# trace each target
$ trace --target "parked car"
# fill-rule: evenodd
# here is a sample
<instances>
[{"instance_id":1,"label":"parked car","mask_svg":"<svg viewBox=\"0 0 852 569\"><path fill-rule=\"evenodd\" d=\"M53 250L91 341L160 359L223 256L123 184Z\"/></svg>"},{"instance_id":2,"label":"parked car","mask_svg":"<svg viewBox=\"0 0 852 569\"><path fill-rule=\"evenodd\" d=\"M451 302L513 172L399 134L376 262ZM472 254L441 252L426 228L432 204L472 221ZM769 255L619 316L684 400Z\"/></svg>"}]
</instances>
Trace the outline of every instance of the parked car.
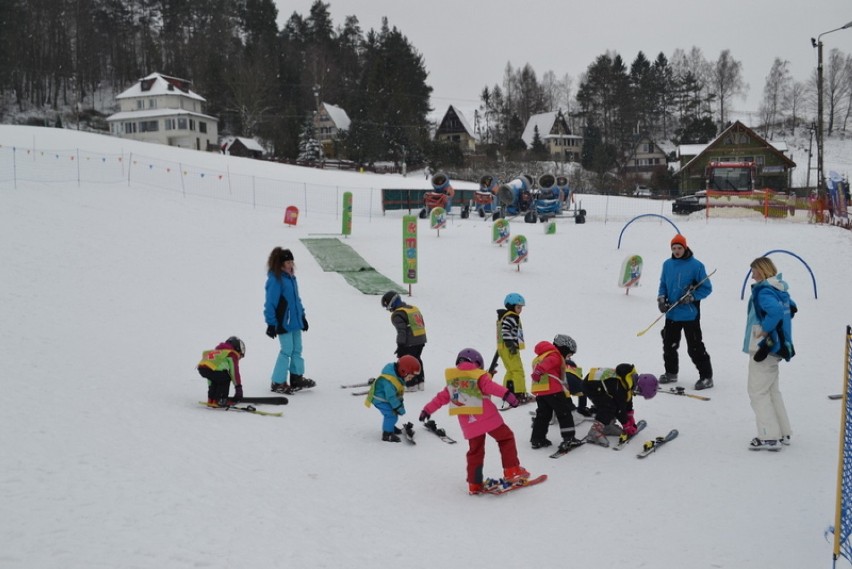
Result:
<instances>
[{"instance_id":1,"label":"parked car","mask_svg":"<svg viewBox=\"0 0 852 569\"><path fill-rule=\"evenodd\" d=\"M647 187L639 185L641 186L637 186L633 194L634 197L649 198L653 196L651 189Z\"/></svg>"},{"instance_id":2,"label":"parked car","mask_svg":"<svg viewBox=\"0 0 852 569\"><path fill-rule=\"evenodd\" d=\"M688 195L677 198L672 205L672 212L675 214L689 214L698 211L703 211L706 207L706 196L702 195Z\"/></svg>"}]
</instances>

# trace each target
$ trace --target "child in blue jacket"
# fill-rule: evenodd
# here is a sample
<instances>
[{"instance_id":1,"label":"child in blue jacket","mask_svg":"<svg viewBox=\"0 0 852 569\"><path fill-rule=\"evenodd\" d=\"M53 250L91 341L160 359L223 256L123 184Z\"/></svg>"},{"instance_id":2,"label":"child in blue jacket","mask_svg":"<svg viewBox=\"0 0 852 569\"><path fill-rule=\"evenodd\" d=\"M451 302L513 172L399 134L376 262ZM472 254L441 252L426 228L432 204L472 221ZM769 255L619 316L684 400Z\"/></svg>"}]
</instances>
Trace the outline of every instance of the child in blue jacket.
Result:
<instances>
[{"instance_id":1,"label":"child in blue jacket","mask_svg":"<svg viewBox=\"0 0 852 569\"><path fill-rule=\"evenodd\" d=\"M365 407L373 406L379 410L383 417L382 428L382 441L389 442L400 442L399 435L402 431L396 426L399 416L406 414L403 399L406 382L412 380L421 370L420 364L414 356L408 355L403 355L395 362L388 363L373 383L365 401Z\"/></svg>"}]
</instances>

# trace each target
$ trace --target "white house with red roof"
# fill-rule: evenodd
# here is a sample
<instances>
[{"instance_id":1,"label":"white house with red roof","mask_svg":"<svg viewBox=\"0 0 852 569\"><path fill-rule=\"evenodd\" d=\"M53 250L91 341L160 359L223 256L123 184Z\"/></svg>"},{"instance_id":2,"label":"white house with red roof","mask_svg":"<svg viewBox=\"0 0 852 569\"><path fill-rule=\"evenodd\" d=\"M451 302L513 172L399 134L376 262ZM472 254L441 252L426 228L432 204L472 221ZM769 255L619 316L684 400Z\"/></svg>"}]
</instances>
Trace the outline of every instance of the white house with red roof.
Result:
<instances>
[{"instance_id":1,"label":"white house with red roof","mask_svg":"<svg viewBox=\"0 0 852 569\"><path fill-rule=\"evenodd\" d=\"M116 97L120 110L107 118L111 134L119 137L199 150L218 149L218 119L204 113L206 99L190 89L190 81L152 72Z\"/></svg>"}]
</instances>

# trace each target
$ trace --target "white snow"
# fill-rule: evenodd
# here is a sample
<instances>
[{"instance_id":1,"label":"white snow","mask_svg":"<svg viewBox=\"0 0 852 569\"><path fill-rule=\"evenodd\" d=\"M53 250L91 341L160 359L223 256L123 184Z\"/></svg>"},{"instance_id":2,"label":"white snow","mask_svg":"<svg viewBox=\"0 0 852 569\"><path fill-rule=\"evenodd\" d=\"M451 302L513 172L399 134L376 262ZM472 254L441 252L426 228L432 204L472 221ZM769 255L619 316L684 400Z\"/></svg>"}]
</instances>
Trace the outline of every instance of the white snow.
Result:
<instances>
[{"instance_id":1,"label":"white snow","mask_svg":"<svg viewBox=\"0 0 852 569\"><path fill-rule=\"evenodd\" d=\"M635 335L656 317L657 279L675 229L657 217L626 223L641 213L664 213L678 226L708 271L717 268L713 294L702 304L705 341L713 359L716 386L707 402L666 395L636 402L637 418L649 421L645 439L679 428L681 437L647 460L635 460L641 440L621 452L586 446L557 461L529 448L529 406L503 414L517 436L521 461L531 472L549 474L547 483L502 497L466 495L465 451L458 423L443 410L434 417L460 444L446 445L418 425L417 446L380 442L380 414L337 386L374 377L393 356L395 333L377 296L363 296L336 274L323 272L298 239L341 231L337 199L312 206L295 227L282 225L283 207L306 197L308 186L353 191L357 214L347 243L383 274L401 283L401 212L380 215L375 195L378 187L426 187L428 180L311 170L57 130L0 126L0 343L5 401L0 416L0 567L17 568L262 568L613 567L742 569L828 567L832 548L822 535L834 519L840 403L825 396L842 391L845 326L850 323L850 231L792 220L672 218L668 202L578 195L590 217L583 226L561 219L555 235L516 220L510 228L529 239L530 260L518 270L508 263L507 250L490 244L490 221L453 218L439 236L419 221L419 279L409 300L424 313L430 341L424 351L427 391L406 395L407 420L415 421L460 349L474 346L489 360L494 350L495 311L509 291L524 294L525 364L528 370L534 343L563 332L580 345L576 360L584 368L633 362L641 372L662 373L659 324L642 338ZM308 376L318 380L315 390L293 396L282 418L206 410L196 403L206 397L206 383L193 369L202 352L235 333L248 345L242 369L247 395L266 395L278 344L265 336L262 311L266 255L276 245L292 248L311 330L304 335ZM818 300L807 269L791 255L772 254L799 305L793 332L798 356L782 365L781 382L794 430L793 445L776 454L746 450L756 430L745 387L747 356L740 351L747 304L739 296L752 259L772 249L788 249L806 261L816 277ZM151 170L168 179L162 164L181 162L186 180L202 171L278 178L281 192L263 208L224 193L209 200L172 183L115 180L50 182L51 167L41 166L39 182L14 181L7 162L10 145L24 161L31 150L84 148L87 156L135 153L160 160ZM628 294L615 286L621 262L632 253L645 259L642 284ZM682 346L681 385L691 389L697 375ZM500 475L499 453L489 440L485 475Z\"/></svg>"}]
</instances>

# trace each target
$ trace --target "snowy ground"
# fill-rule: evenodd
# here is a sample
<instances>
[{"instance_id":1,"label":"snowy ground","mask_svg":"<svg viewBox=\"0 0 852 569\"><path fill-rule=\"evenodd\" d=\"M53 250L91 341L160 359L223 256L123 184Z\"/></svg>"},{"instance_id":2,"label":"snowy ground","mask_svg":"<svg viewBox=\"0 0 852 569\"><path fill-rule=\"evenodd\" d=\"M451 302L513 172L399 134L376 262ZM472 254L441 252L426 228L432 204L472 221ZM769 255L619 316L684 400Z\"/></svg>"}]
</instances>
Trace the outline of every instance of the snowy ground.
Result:
<instances>
[{"instance_id":1,"label":"snowy ground","mask_svg":"<svg viewBox=\"0 0 852 569\"><path fill-rule=\"evenodd\" d=\"M466 495L464 443L457 423L442 411L434 417L460 444L448 446L418 426L418 446L380 442L380 415L337 386L374 376L393 357L394 332L378 297L361 295L338 275L322 271L298 239L341 230L336 208L316 207L293 228L282 225L282 209L223 199L205 199L169 184L113 182L25 182L0 169L0 350L8 399L0 419L0 566L4 568L181 568L566 567L719 568L728 569L829 567L832 548L822 535L834 516L840 403L825 396L841 391L845 326L850 323L850 231L787 220L672 218L708 271L717 268L712 296L702 304L705 338L716 372L710 403L666 395L637 402L637 417L648 420L647 439L679 428L680 438L647 460L635 460L640 443L622 453L587 446L557 461L529 448L529 406L504 414L517 437L523 466L551 477L545 484L502 497ZM641 372L662 372L659 326L640 338L635 334L656 318L657 279L674 230L668 222L650 217L623 227L636 214L671 212L665 202L583 196L589 223L559 222L556 235L545 235L541 226L514 222L511 231L529 237L530 261L518 270L507 263L507 250L490 244L490 221L454 219L438 236L420 221L420 277L410 301L422 308L430 337L424 356L428 390L406 395L407 419L412 421L441 385L442 371L465 346L493 355L495 311L508 291L525 295L526 366L535 342L566 332L579 342L578 364L586 368L633 362ZM248 345L242 368L247 394L266 394L278 343L265 337L262 310L266 256L276 244L292 249L311 328L305 336L307 375L319 381L316 390L293 396L282 418L210 411L197 405L207 388L193 368L201 352L234 333ZM792 255L773 254L800 308L793 327L798 356L782 367L782 384L794 430L793 445L776 454L747 451L755 427L745 388L746 356L740 352L747 303L740 296L750 260L773 249L790 250L807 262L816 277L817 299L808 270ZM348 243L382 273L401 283L401 215L357 206L377 188L407 180L296 169L148 145L58 131L0 126L0 159L9 146L137 153L194 167L280 178L354 191L357 213ZM621 263L631 253L645 257L645 277L629 295L615 286ZM681 385L690 389L697 376L682 347ZM498 449L488 443L485 473L499 475Z\"/></svg>"}]
</instances>

